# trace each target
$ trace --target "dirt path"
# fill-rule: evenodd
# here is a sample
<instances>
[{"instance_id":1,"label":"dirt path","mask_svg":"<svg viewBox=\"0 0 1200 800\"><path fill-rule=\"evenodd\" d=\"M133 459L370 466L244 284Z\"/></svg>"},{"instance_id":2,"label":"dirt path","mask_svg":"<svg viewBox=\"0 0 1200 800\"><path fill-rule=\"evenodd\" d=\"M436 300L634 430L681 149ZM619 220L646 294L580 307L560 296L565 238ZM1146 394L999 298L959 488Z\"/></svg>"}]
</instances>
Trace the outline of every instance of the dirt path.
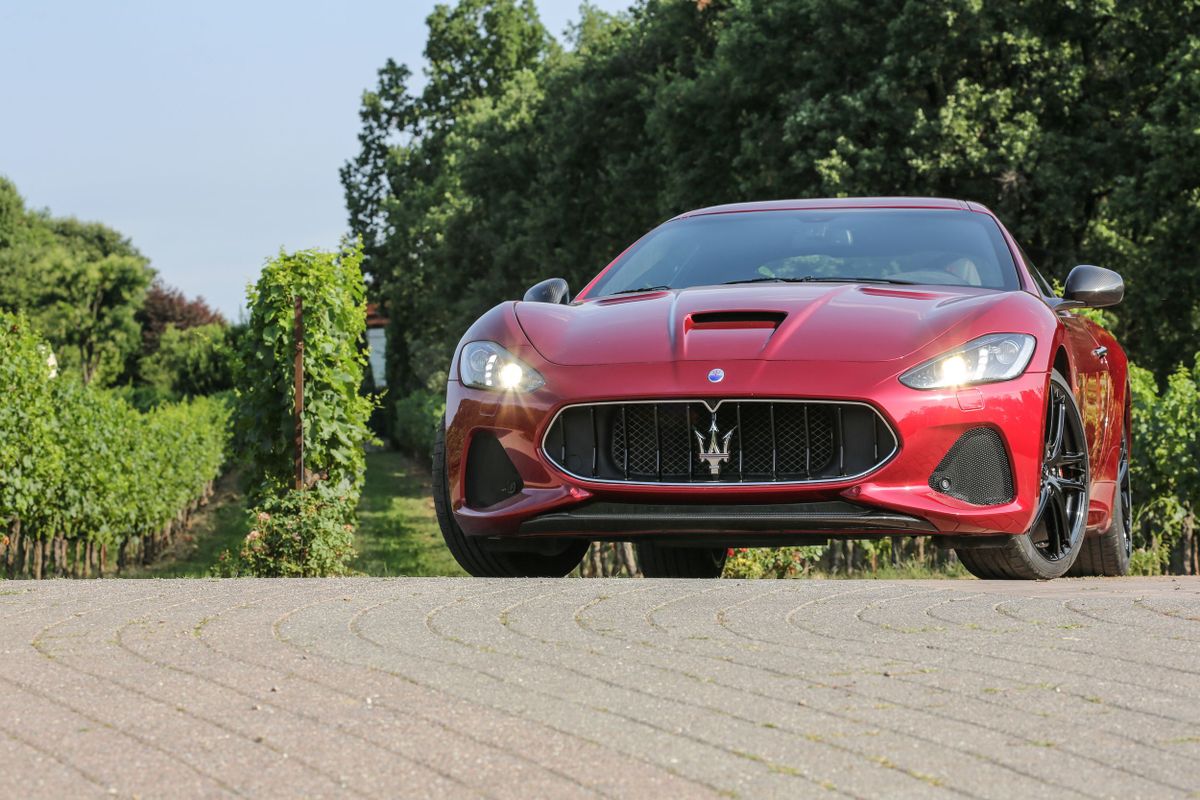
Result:
<instances>
[{"instance_id":1,"label":"dirt path","mask_svg":"<svg viewBox=\"0 0 1200 800\"><path fill-rule=\"evenodd\" d=\"M57 581L0 583L0 797L120 796L697 797L1189 797L1200 785L1200 579L1169 578L1015 584L962 581L740 581L380 579L289 581Z\"/></svg>"}]
</instances>

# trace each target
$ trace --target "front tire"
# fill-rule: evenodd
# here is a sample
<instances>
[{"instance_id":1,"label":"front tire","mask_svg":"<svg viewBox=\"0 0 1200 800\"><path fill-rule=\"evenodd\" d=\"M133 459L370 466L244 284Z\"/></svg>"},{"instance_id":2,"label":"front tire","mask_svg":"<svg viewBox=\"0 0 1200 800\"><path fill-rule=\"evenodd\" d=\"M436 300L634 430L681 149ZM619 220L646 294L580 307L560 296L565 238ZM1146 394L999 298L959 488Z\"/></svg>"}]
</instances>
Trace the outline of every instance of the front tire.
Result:
<instances>
[{"instance_id":1,"label":"front tire","mask_svg":"<svg viewBox=\"0 0 1200 800\"><path fill-rule=\"evenodd\" d=\"M719 578L722 574L728 550L724 548L700 548L674 547L650 543L636 543L637 562L642 573L646 578Z\"/></svg>"},{"instance_id":2,"label":"front tire","mask_svg":"<svg viewBox=\"0 0 1200 800\"><path fill-rule=\"evenodd\" d=\"M1078 406L1067 380L1056 369L1051 375L1048 391L1039 502L1032 527L1026 535L1014 535L1001 546L981 549L956 548L956 555L970 573L981 579L1007 579L1046 580L1063 576L1071 568L1083 548L1089 504L1089 468L1086 438Z\"/></svg>"},{"instance_id":3,"label":"front tire","mask_svg":"<svg viewBox=\"0 0 1200 800\"><path fill-rule=\"evenodd\" d=\"M495 550L488 548L486 542L466 535L454 519L449 497L449 486L445 456L445 427L443 419L439 426L433 453L433 491L436 515L446 544L454 558L467 573L475 577L507 578L512 577L565 577L579 564L589 545L588 541L563 540L559 551L552 554Z\"/></svg>"}]
</instances>

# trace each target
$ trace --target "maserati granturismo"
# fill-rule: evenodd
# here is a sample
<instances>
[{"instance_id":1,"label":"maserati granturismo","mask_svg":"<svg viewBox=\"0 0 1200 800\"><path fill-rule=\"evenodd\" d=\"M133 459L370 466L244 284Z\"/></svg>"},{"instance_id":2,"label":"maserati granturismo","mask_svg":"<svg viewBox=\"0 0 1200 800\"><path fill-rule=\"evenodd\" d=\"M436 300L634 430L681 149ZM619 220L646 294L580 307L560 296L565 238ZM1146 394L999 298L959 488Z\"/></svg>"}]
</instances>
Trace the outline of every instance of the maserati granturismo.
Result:
<instances>
[{"instance_id":1,"label":"maserati granturismo","mask_svg":"<svg viewBox=\"0 0 1200 800\"><path fill-rule=\"evenodd\" d=\"M543 280L518 301L501 302L472 324L455 351L434 459L435 502L444 538L463 569L476 576L563 576L576 567L591 541L632 541L645 576L717 577L729 548L825 543L831 539L929 535L980 578L1048 579L1067 574L1123 574L1129 567L1131 515L1128 469L1130 404L1125 353L1111 334L1078 312L1120 303L1125 288L1119 274L1096 266L1077 265L1057 294L994 214L978 203L927 197L748 202L687 212L652 230L618 256L573 298L564 279Z\"/></svg>"}]
</instances>

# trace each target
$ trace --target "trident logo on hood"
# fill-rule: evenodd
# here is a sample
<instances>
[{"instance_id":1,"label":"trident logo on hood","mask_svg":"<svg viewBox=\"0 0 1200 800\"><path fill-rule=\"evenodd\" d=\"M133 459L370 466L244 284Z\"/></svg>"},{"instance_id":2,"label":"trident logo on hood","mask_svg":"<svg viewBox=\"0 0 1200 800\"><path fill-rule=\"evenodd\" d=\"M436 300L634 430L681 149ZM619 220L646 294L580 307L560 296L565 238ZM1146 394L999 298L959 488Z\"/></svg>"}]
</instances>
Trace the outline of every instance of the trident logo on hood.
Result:
<instances>
[{"instance_id":1,"label":"trident logo on hood","mask_svg":"<svg viewBox=\"0 0 1200 800\"><path fill-rule=\"evenodd\" d=\"M709 440L706 446L705 436L700 430L694 429L694 433L697 438L699 446L698 458L707 464L712 475L718 475L721 464L727 461L730 457L730 442L737 429L736 426L720 437L717 421L717 413L713 411L709 431Z\"/></svg>"}]
</instances>

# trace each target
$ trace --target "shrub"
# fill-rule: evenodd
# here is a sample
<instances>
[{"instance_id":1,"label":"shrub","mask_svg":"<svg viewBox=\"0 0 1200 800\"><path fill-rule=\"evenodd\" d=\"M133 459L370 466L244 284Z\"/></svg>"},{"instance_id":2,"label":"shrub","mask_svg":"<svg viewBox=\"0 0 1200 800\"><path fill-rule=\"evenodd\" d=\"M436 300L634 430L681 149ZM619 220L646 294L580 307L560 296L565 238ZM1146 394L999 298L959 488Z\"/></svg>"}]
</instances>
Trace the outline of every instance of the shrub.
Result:
<instances>
[{"instance_id":1,"label":"shrub","mask_svg":"<svg viewBox=\"0 0 1200 800\"><path fill-rule=\"evenodd\" d=\"M309 577L343 575L349 572L347 564L354 556L354 503L350 496L334 494L326 487L308 490L292 490L278 496L269 497L258 507L249 512L251 527L235 559L225 552L213 572L226 576L249 575L264 577Z\"/></svg>"},{"instance_id":2,"label":"shrub","mask_svg":"<svg viewBox=\"0 0 1200 800\"><path fill-rule=\"evenodd\" d=\"M1131 569L1142 574L1158 574L1167 569L1177 573L1194 574L1200 566L1200 546L1195 528L1195 499L1200 493L1200 357L1199 353L1191 367L1180 365L1170 377L1161 392L1149 371L1131 365L1130 373L1133 409L1131 476L1134 495L1134 546L1141 552L1135 552Z\"/></svg>"},{"instance_id":3,"label":"shrub","mask_svg":"<svg viewBox=\"0 0 1200 800\"><path fill-rule=\"evenodd\" d=\"M401 449L424 461L428 461L431 457L433 445L439 425L445 410L445 393L425 390L418 390L396 401L395 406L395 421L393 437L397 446Z\"/></svg>"},{"instance_id":4,"label":"shrub","mask_svg":"<svg viewBox=\"0 0 1200 800\"><path fill-rule=\"evenodd\" d=\"M785 548L735 548L730 550L723 574L726 578L783 578L802 577L808 575L817 564L826 549L823 545Z\"/></svg>"}]
</instances>

